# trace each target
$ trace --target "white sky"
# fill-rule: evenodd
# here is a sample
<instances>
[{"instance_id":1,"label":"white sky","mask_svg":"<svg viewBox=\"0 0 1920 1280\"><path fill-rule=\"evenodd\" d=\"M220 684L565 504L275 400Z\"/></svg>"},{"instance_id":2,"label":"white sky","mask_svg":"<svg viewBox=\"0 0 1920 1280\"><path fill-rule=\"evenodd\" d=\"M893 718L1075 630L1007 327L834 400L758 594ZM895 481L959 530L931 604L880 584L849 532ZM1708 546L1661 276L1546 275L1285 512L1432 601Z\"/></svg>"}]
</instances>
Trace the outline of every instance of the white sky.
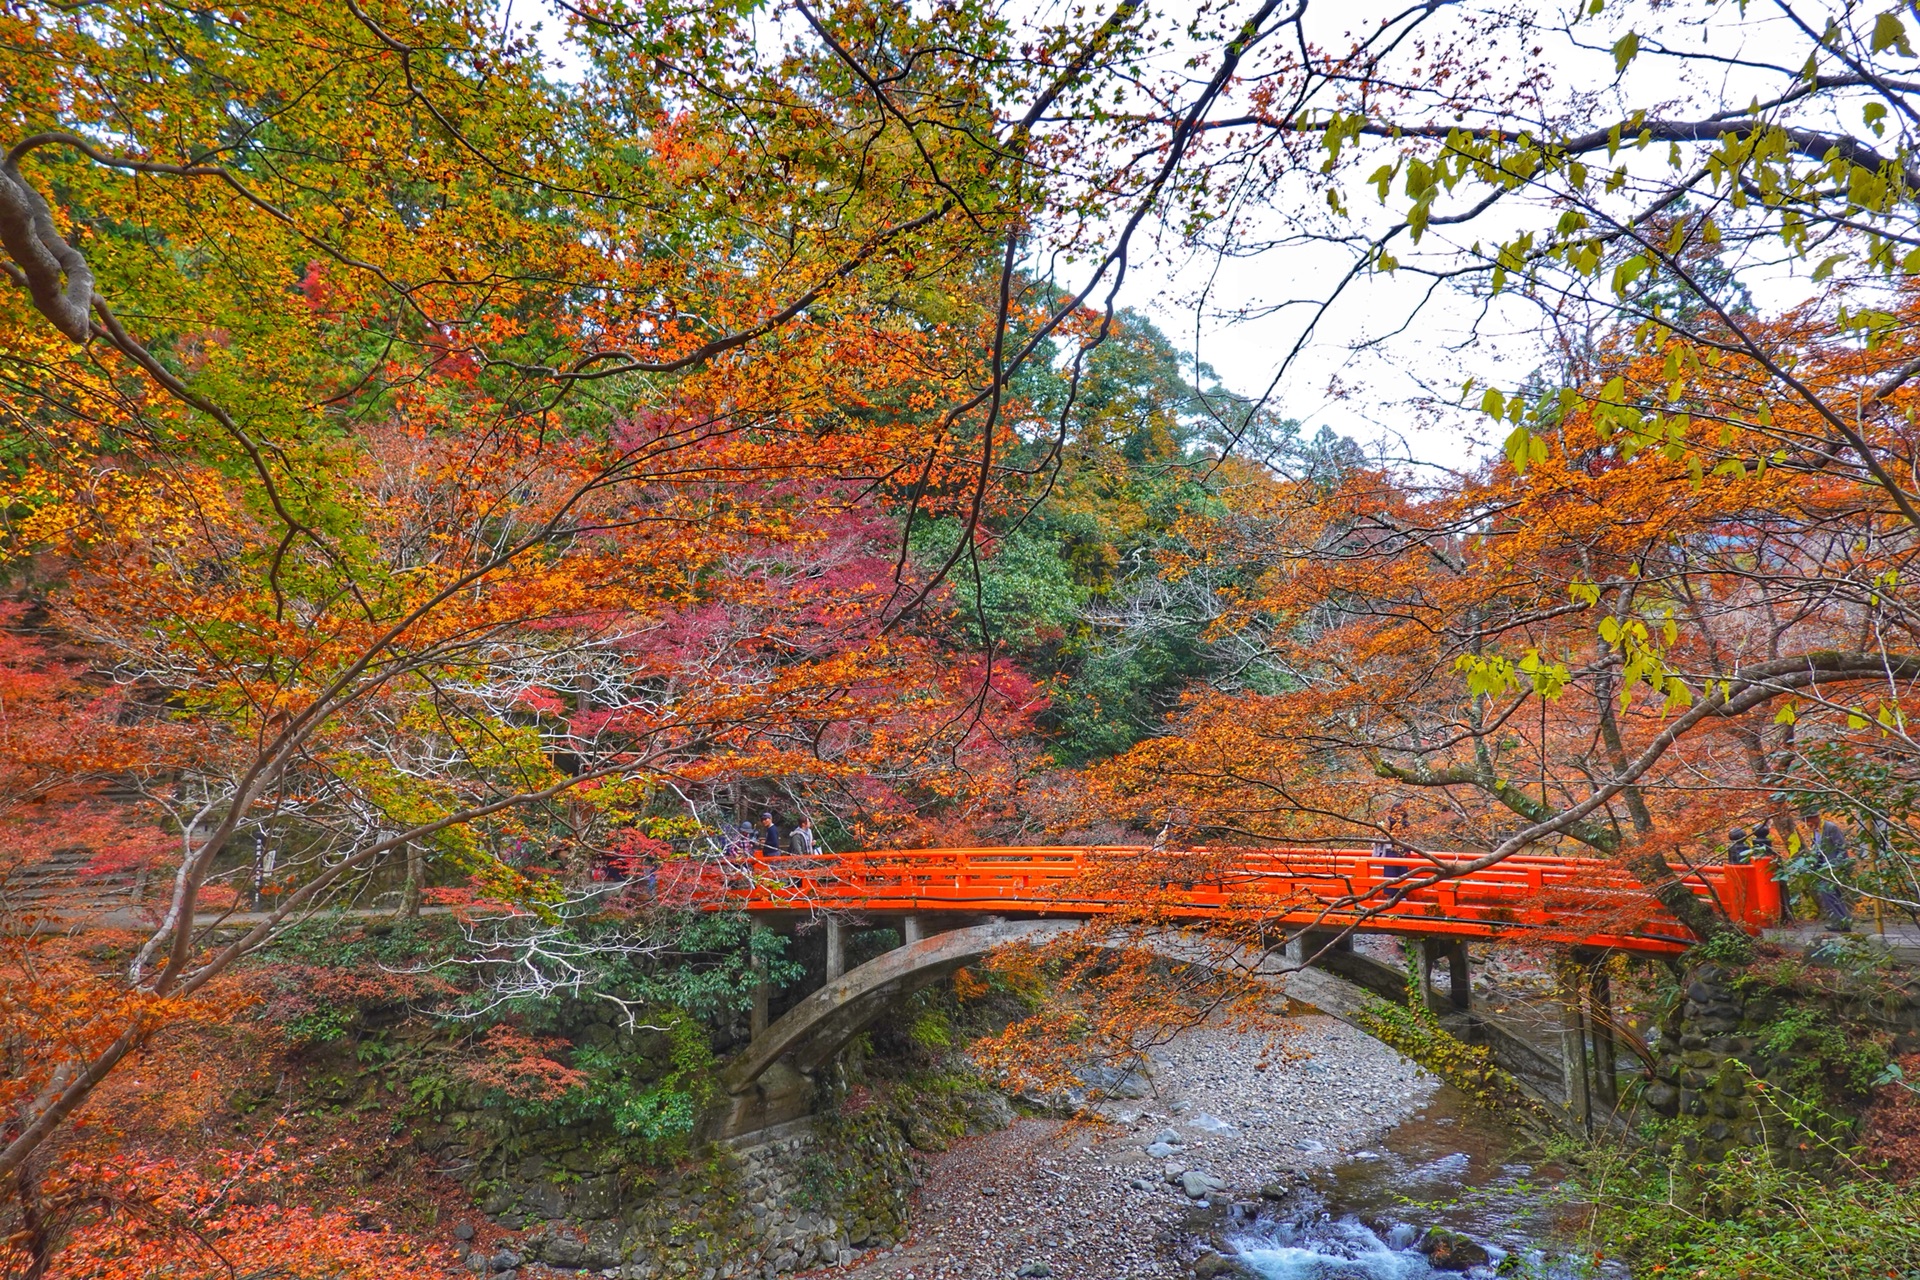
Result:
<instances>
[{"instance_id":1,"label":"white sky","mask_svg":"<svg viewBox=\"0 0 1920 1280\"><path fill-rule=\"evenodd\" d=\"M1360 280L1319 324L1295 365L1282 377L1272 404L1311 429L1322 425L1395 454L1445 466L1467 465L1505 436L1476 411L1437 409L1436 401L1457 401L1464 380L1511 389L1544 361L1537 310L1522 298L1505 297L1488 306L1445 285L1422 305L1431 280L1403 272ZM1350 264L1344 254L1323 247L1282 245L1252 260L1160 259L1136 263L1120 301L1150 314L1184 348L1215 368L1228 388L1246 395L1264 391L1302 329L1307 308L1285 308L1251 321L1233 315L1325 295ZM1618 2L1624 18L1602 17L1578 28L1577 42L1551 32L1540 41L1558 99L1583 98L1600 119L1616 107L1653 106L1683 97L1744 105L1755 95L1777 90L1779 79L1717 63L1679 75L1674 60L1643 55L1617 78L1610 43L1629 28ZM1744 19L1728 4L1707 24L1684 21L1699 8L1632 6L1632 26L1647 44L1656 35L1670 47L1749 57L1805 58L1805 44L1780 13L1762 0L1753 0ZM1365 29L1408 7L1397 0L1344 0L1309 8L1310 33L1332 45L1347 31ZM1810 290L1805 276L1772 264L1757 264L1741 275L1763 311L1801 302ZM1346 197L1358 225L1386 225L1374 189L1356 181ZM1552 221L1535 206L1531 217L1475 229L1466 239L1495 240L1501 232ZM1405 262L1417 257L1403 239L1394 251ZM1665 170L1665 149L1643 159ZM1544 21L1566 0L1540 5ZM1376 166L1371 162L1357 167L1362 177ZM1445 241L1436 230L1426 242Z\"/></svg>"}]
</instances>

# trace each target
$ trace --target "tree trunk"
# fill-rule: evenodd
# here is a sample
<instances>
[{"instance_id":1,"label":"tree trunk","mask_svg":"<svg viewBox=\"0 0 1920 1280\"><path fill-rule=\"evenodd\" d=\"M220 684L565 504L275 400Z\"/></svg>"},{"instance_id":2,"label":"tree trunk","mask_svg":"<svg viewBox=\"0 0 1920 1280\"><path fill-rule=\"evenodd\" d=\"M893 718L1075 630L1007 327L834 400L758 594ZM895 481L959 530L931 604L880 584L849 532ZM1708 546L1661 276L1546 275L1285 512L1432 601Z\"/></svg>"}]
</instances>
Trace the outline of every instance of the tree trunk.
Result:
<instances>
[{"instance_id":1,"label":"tree trunk","mask_svg":"<svg viewBox=\"0 0 1920 1280\"><path fill-rule=\"evenodd\" d=\"M410 920L418 918L422 901L425 870L425 857L418 843L409 843L406 847L407 871L399 914L399 918Z\"/></svg>"},{"instance_id":2,"label":"tree trunk","mask_svg":"<svg viewBox=\"0 0 1920 1280\"><path fill-rule=\"evenodd\" d=\"M19 1275L21 1280L42 1280L49 1272L56 1244L51 1227L44 1216L37 1177L33 1171L33 1160L27 1160L16 1172L16 1190L19 1206L19 1231L13 1239L27 1259L27 1267Z\"/></svg>"},{"instance_id":3,"label":"tree trunk","mask_svg":"<svg viewBox=\"0 0 1920 1280\"><path fill-rule=\"evenodd\" d=\"M1700 940L1735 931L1736 926L1713 908L1710 902L1695 895L1685 884L1678 873L1657 852L1646 851L1627 855L1626 866L1652 896Z\"/></svg>"}]
</instances>

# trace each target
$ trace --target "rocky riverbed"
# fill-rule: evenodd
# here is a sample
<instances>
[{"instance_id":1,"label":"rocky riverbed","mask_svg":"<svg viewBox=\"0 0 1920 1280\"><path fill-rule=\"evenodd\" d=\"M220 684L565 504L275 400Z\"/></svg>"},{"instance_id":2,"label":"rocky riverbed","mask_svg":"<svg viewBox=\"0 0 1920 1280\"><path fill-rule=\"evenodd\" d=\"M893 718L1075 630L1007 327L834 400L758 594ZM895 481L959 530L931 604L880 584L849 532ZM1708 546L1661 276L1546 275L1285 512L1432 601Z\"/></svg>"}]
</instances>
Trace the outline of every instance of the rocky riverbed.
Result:
<instances>
[{"instance_id":1,"label":"rocky riverbed","mask_svg":"<svg viewBox=\"0 0 1920 1280\"><path fill-rule=\"evenodd\" d=\"M1110 1100L1098 1122L1023 1119L1005 1130L960 1142L931 1160L916 1200L911 1237L902 1244L819 1274L862 1280L941 1280L1057 1277L1061 1280L1141 1280L1192 1275L1193 1239L1231 1207L1285 1196L1306 1175L1363 1150L1419 1108L1439 1081L1383 1044L1332 1018L1309 1014L1270 1058L1263 1038L1220 1028L1199 1028L1157 1051L1145 1097Z\"/></svg>"}]
</instances>

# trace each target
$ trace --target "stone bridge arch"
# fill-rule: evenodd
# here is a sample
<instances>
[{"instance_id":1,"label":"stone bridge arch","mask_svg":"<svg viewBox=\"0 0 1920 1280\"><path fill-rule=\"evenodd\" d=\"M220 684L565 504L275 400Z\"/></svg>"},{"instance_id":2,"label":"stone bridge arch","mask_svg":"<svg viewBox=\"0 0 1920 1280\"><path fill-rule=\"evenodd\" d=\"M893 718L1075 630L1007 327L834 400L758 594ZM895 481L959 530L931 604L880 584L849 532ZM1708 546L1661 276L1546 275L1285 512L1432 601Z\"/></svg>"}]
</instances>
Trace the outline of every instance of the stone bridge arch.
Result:
<instances>
[{"instance_id":1,"label":"stone bridge arch","mask_svg":"<svg viewBox=\"0 0 1920 1280\"><path fill-rule=\"evenodd\" d=\"M770 1127L808 1114L812 1101L812 1076L898 1000L948 976L999 947L1016 942L1043 942L1081 928L1080 919L996 920L939 933L893 949L828 982L773 1022L725 1067L720 1078L728 1094L724 1114L716 1114L714 1137L732 1137ZM1287 968L1287 996L1356 1025L1367 994L1363 987L1316 968L1294 968L1304 956L1290 958L1262 957L1254 963L1276 973ZM1142 946L1175 960L1199 961L1201 953L1174 934L1162 939L1129 939L1125 945Z\"/></svg>"},{"instance_id":2,"label":"stone bridge arch","mask_svg":"<svg viewBox=\"0 0 1920 1280\"><path fill-rule=\"evenodd\" d=\"M1040 942L1079 928L1079 920L1037 919L989 922L939 933L896 947L830 981L775 1020L726 1066L721 1075L729 1103L715 1136L736 1136L807 1115L812 1103L812 1075L896 1001L946 977L998 947L1020 941Z\"/></svg>"}]
</instances>

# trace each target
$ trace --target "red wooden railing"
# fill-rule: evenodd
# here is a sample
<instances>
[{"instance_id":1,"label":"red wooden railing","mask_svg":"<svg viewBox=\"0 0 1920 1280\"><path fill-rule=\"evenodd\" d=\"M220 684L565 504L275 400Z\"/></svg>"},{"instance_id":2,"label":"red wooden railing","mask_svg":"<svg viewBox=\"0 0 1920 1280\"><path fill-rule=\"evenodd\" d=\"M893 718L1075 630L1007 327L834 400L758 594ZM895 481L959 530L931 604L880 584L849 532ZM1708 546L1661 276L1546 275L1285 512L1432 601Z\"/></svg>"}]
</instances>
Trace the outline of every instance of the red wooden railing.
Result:
<instances>
[{"instance_id":1,"label":"red wooden railing","mask_svg":"<svg viewBox=\"0 0 1920 1280\"><path fill-rule=\"evenodd\" d=\"M1602 860L1517 854L1493 866L1427 884L1436 868L1465 865L1473 855L1381 855L1370 851L1303 848L1156 850L1120 846L895 850L802 856L752 856L728 871L706 863L673 863L661 869L657 888L666 896L709 903L736 902L751 911L838 909L879 913L1109 914L1149 904L1166 919L1198 922L1253 910L1272 922L1478 938L1530 937L1546 941L1658 953L1680 952L1693 938L1626 870ZM1780 918L1780 893L1770 862L1704 865L1681 880L1696 896L1712 899L1747 932L1755 933Z\"/></svg>"}]
</instances>

